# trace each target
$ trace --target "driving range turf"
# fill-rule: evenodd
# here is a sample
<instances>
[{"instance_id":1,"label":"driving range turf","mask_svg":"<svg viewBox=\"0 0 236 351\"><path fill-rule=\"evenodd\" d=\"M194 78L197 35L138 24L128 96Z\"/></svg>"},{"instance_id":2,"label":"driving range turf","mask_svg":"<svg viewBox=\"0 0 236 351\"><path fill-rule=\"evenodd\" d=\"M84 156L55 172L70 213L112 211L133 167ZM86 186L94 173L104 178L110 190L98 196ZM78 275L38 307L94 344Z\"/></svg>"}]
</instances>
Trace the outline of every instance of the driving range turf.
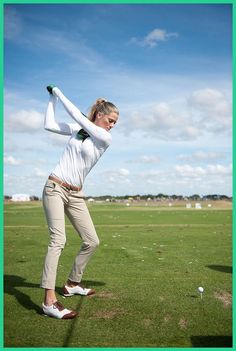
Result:
<instances>
[{"instance_id":1,"label":"driving range turf","mask_svg":"<svg viewBox=\"0 0 236 351\"><path fill-rule=\"evenodd\" d=\"M109 203L88 205L100 239L100 245L86 268L83 281L84 285L96 289L96 295L89 297L74 296L66 299L60 296L64 284L80 245L80 240L70 223L66 220L67 243L59 262L56 289L59 299L67 308L76 309L79 313L79 317L72 320L61 320L53 319L42 314L41 307L44 292L39 287L45 254L48 243L48 233L41 202L20 204L14 203L5 204L4 219L5 233L4 282L4 337L5 347L145 347L232 347L232 217L231 208L222 209L205 205L202 209L187 209L183 207L173 207L150 206L146 204L131 204L128 208L124 203L118 204ZM202 300L197 290L199 286L205 287Z\"/></svg>"}]
</instances>

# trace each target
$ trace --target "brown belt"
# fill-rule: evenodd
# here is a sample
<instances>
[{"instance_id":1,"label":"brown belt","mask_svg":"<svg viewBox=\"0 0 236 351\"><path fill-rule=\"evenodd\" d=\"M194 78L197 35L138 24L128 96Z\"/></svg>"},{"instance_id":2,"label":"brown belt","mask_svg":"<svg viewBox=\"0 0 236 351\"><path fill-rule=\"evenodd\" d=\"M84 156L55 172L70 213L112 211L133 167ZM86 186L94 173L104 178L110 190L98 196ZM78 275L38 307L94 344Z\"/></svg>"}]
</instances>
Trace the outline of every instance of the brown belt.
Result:
<instances>
[{"instance_id":1,"label":"brown belt","mask_svg":"<svg viewBox=\"0 0 236 351\"><path fill-rule=\"evenodd\" d=\"M75 191L79 191L83 188L79 187L76 187L67 183L63 182L59 179L50 175L48 179L49 179L64 187L69 190Z\"/></svg>"}]
</instances>

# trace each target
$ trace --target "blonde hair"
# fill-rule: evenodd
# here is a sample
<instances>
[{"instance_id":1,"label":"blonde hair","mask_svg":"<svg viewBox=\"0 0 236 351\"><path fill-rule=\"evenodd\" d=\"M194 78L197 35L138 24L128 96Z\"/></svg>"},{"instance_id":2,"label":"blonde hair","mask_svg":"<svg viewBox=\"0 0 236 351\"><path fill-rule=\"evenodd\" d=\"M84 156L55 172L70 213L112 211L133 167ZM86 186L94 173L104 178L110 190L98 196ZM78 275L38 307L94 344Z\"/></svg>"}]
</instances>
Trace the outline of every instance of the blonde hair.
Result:
<instances>
[{"instance_id":1,"label":"blonde hair","mask_svg":"<svg viewBox=\"0 0 236 351\"><path fill-rule=\"evenodd\" d=\"M104 114L107 115L108 115L113 112L117 113L119 116L119 112L116 106L112 103L103 98L98 98L91 108L89 113L88 115L88 119L93 122L95 121L96 117L99 112Z\"/></svg>"}]
</instances>

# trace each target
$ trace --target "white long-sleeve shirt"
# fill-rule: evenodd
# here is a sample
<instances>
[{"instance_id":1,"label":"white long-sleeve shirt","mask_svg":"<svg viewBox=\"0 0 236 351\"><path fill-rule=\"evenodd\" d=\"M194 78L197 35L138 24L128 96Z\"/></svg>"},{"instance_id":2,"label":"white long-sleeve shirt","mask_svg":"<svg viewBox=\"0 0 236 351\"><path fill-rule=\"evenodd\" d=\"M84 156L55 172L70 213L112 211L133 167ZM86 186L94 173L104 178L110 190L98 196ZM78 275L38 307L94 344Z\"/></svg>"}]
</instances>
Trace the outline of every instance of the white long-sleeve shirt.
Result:
<instances>
[{"instance_id":1,"label":"white long-sleeve shirt","mask_svg":"<svg viewBox=\"0 0 236 351\"><path fill-rule=\"evenodd\" d=\"M63 94L58 88L53 88L53 93L50 97L45 116L44 127L47 130L56 133L66 135L71 135L71 136L57 165L51 174L63 181L74 186L82 187L86 176L110 144L112 139L110 133L101 127L97 126L83 115L76 106L73 105ZM55 119L55 108L58 99L59 99L69 114L77 123L58 123ZM83 141L78 139L77 133L82 127L90 136Z\"/></svg>"}]
</instances>

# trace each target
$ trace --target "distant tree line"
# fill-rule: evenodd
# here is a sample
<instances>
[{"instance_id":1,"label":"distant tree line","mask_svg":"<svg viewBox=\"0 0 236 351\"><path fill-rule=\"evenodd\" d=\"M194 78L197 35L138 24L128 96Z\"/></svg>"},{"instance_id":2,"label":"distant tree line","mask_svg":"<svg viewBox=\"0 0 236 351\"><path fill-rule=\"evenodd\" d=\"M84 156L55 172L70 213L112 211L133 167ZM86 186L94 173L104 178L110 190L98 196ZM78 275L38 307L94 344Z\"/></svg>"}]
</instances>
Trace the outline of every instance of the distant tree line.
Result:
<instances>
[{"instance_id":1,"label":"distant tree line","mask_svg":"<svg viewBox=\"0 0 236 351\"><path fill-rule=\"evenodd\" d=\"M160 193L160 194L156 195L150 194L144 195L136 194L138 195L113 196L109 195L93 197L93 196L86 198L91 198L91 197L95 200L105 201L107 200L111 201L120 200L131 200L129 199L138 200L151 200L155 201L168 200L172 201L179 200L187 200L191 201L210 200L226 200L231 201L232 199L233 198L226 195L214 194L212 194L201 196L197 194L194 194L190 196L177 195L173 194L174 195L168 195Z\"/></svg>"},{"instance_id":2,"label":"distant tree line","mask_svg":"<svg viewBox=\"0 0 236 351\"><path fill-rule=\"evenodd\" d=\"M37 196L33 195L34 196L30 196L30 201L38 201L41 199ZM6 195L4 195L4 200L9 201L12 199L12 196Z\"/></svg>"},{"instance_id":3,"label":"distant tree line","mask_svg":"<svg viewBox=\"0 0 236 351\"><path fill-rule=\"evenodd\" d=\"M136 194L138 195L113 196L109 195L99 196L87 196L86 199L93 198L94 200L103 201L111 201L134 200L138 201L140 200L151 201L149 200L156 201L166 200L173 201L179 200L200 201L207 201L222 200L231 201L232 199L233 198L226 195L214 194L212 194L201 196L197 194L194 194L190 196L176 195L177 194L169 195L168 195L160 193L156 195L150 194L144 195ZM33 201L37 201L41 200L38 196L32 195L34 196L30 196L30 200ZM9 201L13 198L12 197L7 195L5 195L3 200Z\"/></svg>"}]
</instances>

